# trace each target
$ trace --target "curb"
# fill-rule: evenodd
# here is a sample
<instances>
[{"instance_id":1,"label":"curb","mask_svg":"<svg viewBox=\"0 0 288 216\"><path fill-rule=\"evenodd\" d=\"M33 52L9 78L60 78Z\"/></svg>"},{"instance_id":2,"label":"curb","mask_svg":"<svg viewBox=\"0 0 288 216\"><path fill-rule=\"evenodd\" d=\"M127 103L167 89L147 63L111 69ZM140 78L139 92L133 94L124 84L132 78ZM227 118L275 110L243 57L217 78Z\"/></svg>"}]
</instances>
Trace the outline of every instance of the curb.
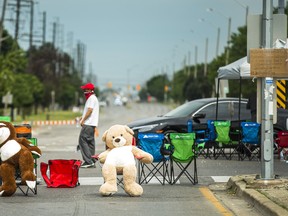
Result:
<instances>
[{"instance_id":1,"label":"curb","mask_svg":"<svg viewBox=\"0 0 288 216\"><path fill-rule=\"evenodd\" d=\"M266 216L279 216L288 215L288 211L275 203L268 198L264 195L254 189L246 189L246 184L241 177L237 176L230 178L227 184L228 188L228 190L231 189L235 192L237 196L242 197L243 197L245 201L246 201L256 208L260 213Z\"/></svg>"}]
</instances>

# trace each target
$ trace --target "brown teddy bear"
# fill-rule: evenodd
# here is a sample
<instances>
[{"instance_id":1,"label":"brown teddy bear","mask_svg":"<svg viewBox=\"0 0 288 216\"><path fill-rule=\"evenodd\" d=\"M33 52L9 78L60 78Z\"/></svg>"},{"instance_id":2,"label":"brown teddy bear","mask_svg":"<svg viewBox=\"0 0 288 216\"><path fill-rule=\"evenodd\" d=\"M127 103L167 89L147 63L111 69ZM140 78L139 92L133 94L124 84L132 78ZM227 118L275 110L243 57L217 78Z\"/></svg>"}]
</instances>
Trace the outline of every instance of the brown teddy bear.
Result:
<instances>
[{"instance_id":1,"label":"brown teddy bear","mask_svg":"<svg viewBox=\"0 0 288 216\"><path fill-rule=\"evenodd\" d=\"M41 156L41 151L38 147L30 145L30 142L25 138L17 138L15 129L13 125L8 122L0 121L0 179L2 179L2 184L0 187L0 196L11 196L15 193L17 186L16 188L15 173L17 168L20 171L22 184L26 184L29 188L34 189L36 185L36 177L33 171L34 167L34 159L32 155L32 151L36 155Z\"/></svg>"},{"instance_id":2,"label":"brown teddy bear","mask_svg":"<svg viewBox=\"0 0 288 216\"><path fill-rule=\"evenodd\" d=\"M100 194L104 196L108 196L112 195L117 192L117 173L123 174L124 188L125 192L131 196L140 196L143 194L143 190L142 186L136 183L137 170L135 160L135 158L139 160L144 163L152 163L153 159L152 155L132 145L134 131L125 125L114 125L104 132L102 139L106 144L107 150L101 153L98 157L100 163L104 163L102 167L102 174L104 178L104 183L99 190Z\"/></svg>"}]
</instances>

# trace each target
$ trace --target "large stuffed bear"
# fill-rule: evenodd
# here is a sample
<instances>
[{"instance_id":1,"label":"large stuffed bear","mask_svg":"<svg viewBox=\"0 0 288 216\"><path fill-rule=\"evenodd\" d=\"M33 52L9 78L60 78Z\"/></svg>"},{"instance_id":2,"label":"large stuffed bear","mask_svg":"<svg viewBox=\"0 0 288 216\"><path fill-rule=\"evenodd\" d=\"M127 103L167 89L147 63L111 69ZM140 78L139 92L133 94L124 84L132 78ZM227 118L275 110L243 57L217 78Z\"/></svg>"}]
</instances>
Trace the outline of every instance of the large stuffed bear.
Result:
<instances>
[{"instance_id":1,"label":"large stuffed bear","mask_svg":"<svg viewBox=\"0 0 288 216\"><path fill-rule=\"evenodd\" d=\"M21 183L26 185L32 189L36 188L36 177L33 171L34 167L34 159L32 155L32 151L36 155L41 156L41 151L38 147L34 146L25 138L17 138L15 129L13 125L8 122L0 121L0 179L2 179L2 184L0 187L0 196L10 196L14 194L16 190L16 186L15 175L16 169L19 169L21 176Z\"/></svg>"},{"instance_id":2,"label":"large stuffed bear","mask_svg":"<svg viewBox=\"0 0 288 216\"><path fill-rule=\"evenodd\" d=\"M135 160L135 158L139 160L144 163L151 163L153 160L153 156L136 147L132 145L134 131L125 125L114 125L104 132L102 139L106 144L107 150L101 153L98 157L100 163L104 163L102 167L102 174L104 178L104 183L99 190L100 194L104 196L108 196L112 195L117 192L117 173L123 173L124 188L125 192L131 196L140 196L143 194L143 190L142 186L136 183L137 171Z\"/></svg>"}]
</instances>

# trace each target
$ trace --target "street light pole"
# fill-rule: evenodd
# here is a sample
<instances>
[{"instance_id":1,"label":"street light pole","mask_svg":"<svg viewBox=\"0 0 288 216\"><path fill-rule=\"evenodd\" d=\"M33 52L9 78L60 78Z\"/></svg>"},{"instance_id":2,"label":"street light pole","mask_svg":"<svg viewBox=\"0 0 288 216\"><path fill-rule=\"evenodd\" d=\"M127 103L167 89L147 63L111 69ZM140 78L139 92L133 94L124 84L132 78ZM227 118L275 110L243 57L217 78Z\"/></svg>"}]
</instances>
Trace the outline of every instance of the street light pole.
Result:
<instances>
[{"instance_id":1,"label":"street light pole","mask_svg":"<svg viewBox=\"0 0 288 216\"><path fill-rule=\"evenodd\" d=\"M245 23L247 27L247 20L249 12L249 6L243 4L237 0L234 0L234 1L244 8L246 10Z\"/></svg>"},{"instance_id":2,"label":"street light pole","mask_svg":"<svg viewBox=\"0 0 288 216\"><path fill-rule=\"evenodd\" d=\"M198 74L197 69L198 54L198 48L196 44L195 49L195 60L194 73L194 77L196 80L197 77L197 72Z\"/></svg>"},{"instance_id":3,"label":"street light pole","mask_svg":"<svg viewBox=\"0 0 288 216\"><path fill-rule=\"evenodd\" d=\"M217 58L219 54L219 50L220 36L220 27L218 27L217 30L217 39L216 52L216 56Z\"/></svg>"},{"instance_id":4,"label":"street light pole","mask_svg":"<svg viewBox=\"0 0 288 216\"><path fill-rule=\"evenodd\" d=\"M196 80L197 76L197 70L198 56L198 47L199 46L195 45L195 47L194 51L195 49L194 54L194 65L195 63L194 70L194 77ZM182 39L182 42L184 42L190 45L191 44L186 41ZM190 51L189 53L189 65L190 63Z\"/></svg>"},{"instance_id":5,"label":"street light pole","mask_svg":"<svg viewBox=\"0 0 288 216\"><path fill-rule=\"evenodd\" d=\"M226 54L226 58L225 60L226 66L229 62L229 50L230 42L231 28L231 24L232 20L231 17L228 17L217 11L216 11L212 8L207 8L206 11L211 12L215 11L218 14L226 19L228 19L228 34L227 43Z\"/></svg>"},{"instance_id":6,"label":"street light pole","mask_svg":"<svg viewBox=\"0 0 288 216\"><path fill-rule=\"evenodd\" d=\"M273 83L273 77L265 77L261 79L261 111L262 115L261 128L261 143L263 144L261 150L261 178L267 180L274 178L274 170L273 165L274 167L273 148L273 114L272 110L274 88ZM262 45L264 49L268 49L272 48L273 44L272 26L273 6L273 0L263 0L262 31Z\"/></svg>"},{"instance_id":7,"label":"street light pole","mask_svg":"<svg viewBox=\"0 0 288 216\"><path fill-rule=\"evenodd\" d=\"M208 38L206 38L206 42L205 45L206 43L205 48L205 57L204 72L204 77L208 76L207 75L207 68L208 54Z\"/></svg>"},{"instance_id":8,"label":"street light pole","mask_svg":"<svg viewBox=\"0 0 288 216\"><path fill-rule=\"evenodd\" d=\"M210 22L206 21L206 20L202 18L198 20L201 22L205 22L214 27L217 29L217 35L216 50L216 56L217 58L219 54L219 50L220 38L220 29L221 28L217 27Z\"/></svg>"},{"instance_id":9,"label":"street light pole","mask_svg":"<svg viewBox=\"0 0 288 216\"><path fill-rule=\"evenodd\" d=\"M227 66L229 62L229 56L230 52L229 48L230 50L230 42L231 28L231 17L229 17L228 20L228 32L227 47L226 54L226 58L225 62Z\"/></svg>"}]
</instances>

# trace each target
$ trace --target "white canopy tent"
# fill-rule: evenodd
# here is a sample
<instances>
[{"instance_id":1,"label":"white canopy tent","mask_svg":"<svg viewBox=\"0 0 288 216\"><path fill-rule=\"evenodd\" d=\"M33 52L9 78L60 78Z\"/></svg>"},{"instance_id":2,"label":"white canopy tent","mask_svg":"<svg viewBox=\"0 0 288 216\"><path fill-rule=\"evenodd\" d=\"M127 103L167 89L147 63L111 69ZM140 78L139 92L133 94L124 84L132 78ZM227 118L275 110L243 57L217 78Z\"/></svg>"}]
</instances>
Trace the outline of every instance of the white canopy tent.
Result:
<instances>
[{"instance_id":1,"label":"white canopy tent","mask_svg":"<svg viewBox=\"0 0 288 216\"><path fill-rule=\"evenodd\" d=\"M217 72L218 72L218 79L235 79L246 78L250 78L250 65L247 61L247 57L244 57L230 64L219 68Z\"/></svg>"},{"instance_id":2,"label":"white canopy tent","mask_svg":"<svg viewBox=\"0 0 288 216\"><path fill-rule=\"evenodd\" d=\"M235 79L239 80L239 93L240 91L239 98L239 104L240 104L241 98L241 82L242 78L247 78L251 79L250 74L250 64L247 63L247 57L244 57L236 61L225 66L219 68L217 72L218 73L217 80L217 93L216 91L217 99L217 105L220 91L220 81L223 80ZM216 120L218 116L218 104L216 107ZM238 115L240 121L240 106L239 105ZM242 74L241 72L242 70Z\"/></svg>"}]
</instances>

